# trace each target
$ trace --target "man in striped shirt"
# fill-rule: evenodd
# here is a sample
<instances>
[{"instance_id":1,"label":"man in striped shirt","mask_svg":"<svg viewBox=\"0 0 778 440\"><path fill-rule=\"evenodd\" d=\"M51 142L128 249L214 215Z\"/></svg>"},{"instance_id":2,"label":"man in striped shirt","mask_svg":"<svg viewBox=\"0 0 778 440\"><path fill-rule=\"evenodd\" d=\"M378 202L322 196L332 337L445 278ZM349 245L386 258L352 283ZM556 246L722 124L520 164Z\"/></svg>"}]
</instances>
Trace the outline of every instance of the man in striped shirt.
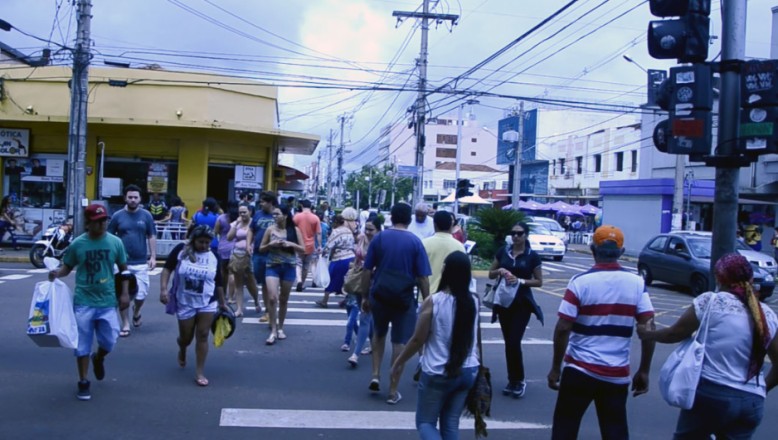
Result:
<instances>
[{"instance_id":1,"label":"man in striped shirt","mask_svg":"<svg viewBox=\"0 0 778 440\"><path fill-rule=\"evenodd\" d=\"M622 231L614 226L604 224L595 231L591 248L596 264L588 271L573 277L569 283L558 313L559 318L554 335L554 359L548 378L549 388L559 391L553 420L552 439L577 439L581 420L593 399L596 407L602 439L625 439L629 437L626 413L626 403L630 381L630 344L635 322L653 324L654 311L642 278L622 268L617 261L624 251ZM637 396L648 392L649 371L655 344L642 341L640 367L632 379L633 396ZM564 359L565 369L561 369Z\"/></svg>"}]
</instances>

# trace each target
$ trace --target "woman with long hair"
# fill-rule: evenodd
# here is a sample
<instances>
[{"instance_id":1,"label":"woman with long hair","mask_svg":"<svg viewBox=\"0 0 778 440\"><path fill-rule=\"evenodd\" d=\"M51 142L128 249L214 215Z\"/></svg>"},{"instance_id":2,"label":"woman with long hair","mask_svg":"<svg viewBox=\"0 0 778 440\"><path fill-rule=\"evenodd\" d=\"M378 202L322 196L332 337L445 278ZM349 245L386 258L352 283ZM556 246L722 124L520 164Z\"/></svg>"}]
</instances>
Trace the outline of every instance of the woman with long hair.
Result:
<instances>
[{"instance_id":1,"label":"woman with long hair","mask_svg":"<svg viewBox=\"0 0 778 440\"><path fill-rule=\"evenodd\" d=\"M476 344L478 301L469 290L471 267L469 257L460 250L452 253L445 259L439 291L426 299L422 306L413 336L392 366L390 393L388 403L396 403L402 398L397 388L404 363L416 354L423 347L424 355L421 359L421 376L419 382L416 415L416 426L421 439L457 439L460 419L467 395L475 380L479 363Z\"/></svg>"},{"instance_id":2,"label":"woman with long hair","mask_svg":"<svg viewBox=\"0 0 778 440\"><path fill-rule=\"evenodd\" d=\"M359 295L355 295L356 306L359 313L357 335L354 351L347 361L353 367L357 367L359 354L367 355L372 352L368 339L372 332L372 314L368 311L362 310L360 306L363 298ZM355 267L362 267L370 243L373 239L382 229L382 222L377 216L371 220L366 222L364 229L364 233L360 234L356 241L355 250L355 258L354 263ZM347 306L350 301L347 300Z\"/></svg>"},{"instance_id":3,"label":"woman with long hair","mask_svg":"<svg viewBox=\"0 0 778 440\"><path fill-rule=\"evenodd\" d=\"M258 288L253 273L252 257L253 247L253 233L251 227L251 212L248 206L243 205L238 208L238 218L231 223L229 231L226 238L234 243L234 244L229 260L228 268L234 282L235 296L237 307L236 317L242 316L243 312L243 286L245 285L254 301L256 313L261 313L261 308L258 299Z\"/></svg>"},{"instance_id":4,"label":"woman with long hair","mask_svg":"<svg viewBox=\"0 0 778 440\"><path fill-rule=\"evenodd\" d=\"M273 345L277 339L283 340L287 337L283 329L284 321L286 316L288 301L292 286L296 278L296 253L305 251L301 232L295 225L292 218L292 214L288 206L274 207L272 213L275 223L266 230L260 246L260 252L268 252L266 268L266 285L268 289L267 307L271 329L271 333L266 341L266 345Z\"/></svg>"},{"instance_id":5,"label":"woman with long hair","mask_svg":"<svg viewBox=\"0 0 778 440\"><path fill-rule=\"evenodd\" d=\"M205 225L199 225L192 229L187 243L181 243L173 249L167 259L161 275L160 300L164 305L170 301L169 295L175 295L179 334L177 342L179 348L177 360L181 368L186 367L186 352L193 339L196 339L196 372L195 383L200 386L206 386L210 383L204 374L204 367L208 352L208 337L215 312L219 309L228 310L225 300L220 271L218 269L218 257L209 247L214 236L213 231ZM172 274L174 287L168 293L168 283Z\"/></svg>"},{"instance_id":6,"label":"woman with long hair","mask_svg":"<svg viewBox=\"0 0 778 440\"><path fill-rule=\"evenodd\" d=\"M489 279L500 277L499 281L517 288L514 300L506 307L495 305L492 321L499 318L499 324L505 343L504 347L508 374L508 384L503 390L504 395L519 398L524 396L526 389L525 375L521 343L532 312L541 320L542 314L533 296L531 287L542 287L543 282L540 256L531 249L527 237L530 231L528 223L520 222L513 226L510 234L512 243L499 249L489 271Z\"/></svg>"},{"instance_id":7,"label":"woman with long hair","mask_svg":"<svg viewBox=\"0 0 778 440\"><path fill-rule=\"evenodd\" d=\"M760 304L757 293L752 289L753 270L746 258L735 252L723 256L715 263L714 272L720 292L706 292L694 299L692 304L672 326L658 330L653 329L653 322L637 326L637 333L642 340L664 343L676 343L688 338L700 327L700 323L707 309L708 316L703 365L692 408L688 410L681 410L674 435L674 439L708 439L712 434L719 438L751 438L763 417L766 392L778 385L778 372L775 366L778 361L778 319L771 309ZM766 354L772 363L766 376L761 372Z\"/></svg>"},{"instance_id":8,"label":"woman with long hair","mask_svg":"<svg viewBox=\"0 0 778 440\"><path fill-rule=\"evenodd\" d=\"M228 239L228 235L231 223L237 220L238 216L238 204L235 200L227 203L227 211L219 215L213 228L214 233L218 239L217 254L220 259L220 268L222 279L227 281L227 285L226 296L228 304L233 304L236 302L235 297L235 285L234 278L229 271L228 266L234 245L234 239Z\"/></svg>"},{"instance_id":9,"label":"woman with long hair","mask_svg":"<svg viewBox=\"0 0 778 440\"><path fill-rule=\"evenodd\" d=\"M4 196L0 202L0 243L6 233L10 234L12 245L15 250L19 250L20 248L17 243L17 239L15 234L16 224L13 210L11 206L11 196Z\"/></svg>"}]
</instances>

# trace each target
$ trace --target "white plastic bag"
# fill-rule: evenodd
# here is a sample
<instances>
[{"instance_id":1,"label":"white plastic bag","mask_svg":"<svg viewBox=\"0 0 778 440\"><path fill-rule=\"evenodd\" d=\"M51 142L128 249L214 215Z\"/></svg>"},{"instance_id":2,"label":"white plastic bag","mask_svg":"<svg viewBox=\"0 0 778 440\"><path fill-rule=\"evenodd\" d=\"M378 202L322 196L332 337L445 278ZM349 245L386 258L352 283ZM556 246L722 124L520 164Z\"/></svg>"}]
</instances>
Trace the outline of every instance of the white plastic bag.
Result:
<instances>
[{"instance_id":1,"label":"white plastic bag","mask_svg":"<svg viewBox=\"0 0 778 440\"><path fill-rule=\"evenodd\" d=\"M325 288L329 286L330 282L329 267L329 258L322 256L318 260L314 269L313 276L313 282L319 287Z\"/></svg>"},{"instance_id":2,"label":"white plastic bag","mask_svg":"<svg viewBox=\"0 0 778 440\"><path fill-rule=\"evenodd\" d=\"M70 288L62 281L58 279L52 282L44 281L36 283L30 307L27 333L39 346L59 346L66 348L75 349L78 345L78 331L75 317ZM57 260L52 261L44 261L50 270L56 269Z\"/></svg>"}]
</instances>

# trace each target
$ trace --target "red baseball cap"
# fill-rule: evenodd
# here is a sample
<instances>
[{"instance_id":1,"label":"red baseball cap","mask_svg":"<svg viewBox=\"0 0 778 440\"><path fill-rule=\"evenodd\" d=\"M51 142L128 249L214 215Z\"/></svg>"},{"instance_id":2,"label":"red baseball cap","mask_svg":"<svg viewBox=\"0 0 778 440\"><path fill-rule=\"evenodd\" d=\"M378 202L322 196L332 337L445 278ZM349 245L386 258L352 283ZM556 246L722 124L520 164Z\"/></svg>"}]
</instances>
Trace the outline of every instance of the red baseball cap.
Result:
<instances>
[{"instance_id":1,"label":"red baseball cap","mask_svg":"<svg viewBox=\"0 0 778 440\"><path fill-rule=\"evenodd\" d=\"M88 221L96 221L108 218L107 211L105 207L99 204L91 204L87 207L86 207L84 212L85 216Z\"/></svg>"},{"instance_id":2,"label":"red baseball cap","mask_svg":"<svg viewBox=\"0 0 778 440\"><path fill-rule=\"evenodd\" d=\"M608 242L612 242L619 248L623 248L624 238L623 232L618 228L612 225L602 225L595 230L593 237L594 246L600 246L604 245Z\"/></svg>"}]
</instances>

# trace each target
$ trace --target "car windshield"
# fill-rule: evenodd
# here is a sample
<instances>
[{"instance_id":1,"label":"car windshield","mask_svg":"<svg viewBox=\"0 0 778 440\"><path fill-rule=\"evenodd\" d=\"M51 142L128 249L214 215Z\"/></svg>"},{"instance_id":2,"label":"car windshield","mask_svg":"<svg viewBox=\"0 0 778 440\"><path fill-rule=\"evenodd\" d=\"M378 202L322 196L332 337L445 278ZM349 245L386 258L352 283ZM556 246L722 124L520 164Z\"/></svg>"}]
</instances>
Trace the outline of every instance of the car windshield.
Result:
<instances>
[{"instance_id":1,"label":"car windshield","mask_svg":"<svg viewBox=\"0 0 778 440\"><path fill-rule=\"evenodd\" d=\"M711 238L689 238L688 243L692 254L699 258L711 258Z\"/></svg>"},{"instance_id":2,"label":"car windshield","mask_svg":"<svg viewBox=\"0 0 778 440\"><path fill-rule=\"evenodd\" d=\"M529 224L530 228L530 234L533 235L551 235L551 233L545 226L538 223L531 223Z\"/></svg>"},{"instance_id":3,"label":"car windshield","mask_svg":"<svg viewBox=\"0 0 778 440\"><path fill-rule=\"evenodd\" d=\"M538 223L542 222L542 226L551 231L557 231L555 232L564 231L564 230L558 223L554 221L543 220Z\"/></svg>"}]
</instances>

